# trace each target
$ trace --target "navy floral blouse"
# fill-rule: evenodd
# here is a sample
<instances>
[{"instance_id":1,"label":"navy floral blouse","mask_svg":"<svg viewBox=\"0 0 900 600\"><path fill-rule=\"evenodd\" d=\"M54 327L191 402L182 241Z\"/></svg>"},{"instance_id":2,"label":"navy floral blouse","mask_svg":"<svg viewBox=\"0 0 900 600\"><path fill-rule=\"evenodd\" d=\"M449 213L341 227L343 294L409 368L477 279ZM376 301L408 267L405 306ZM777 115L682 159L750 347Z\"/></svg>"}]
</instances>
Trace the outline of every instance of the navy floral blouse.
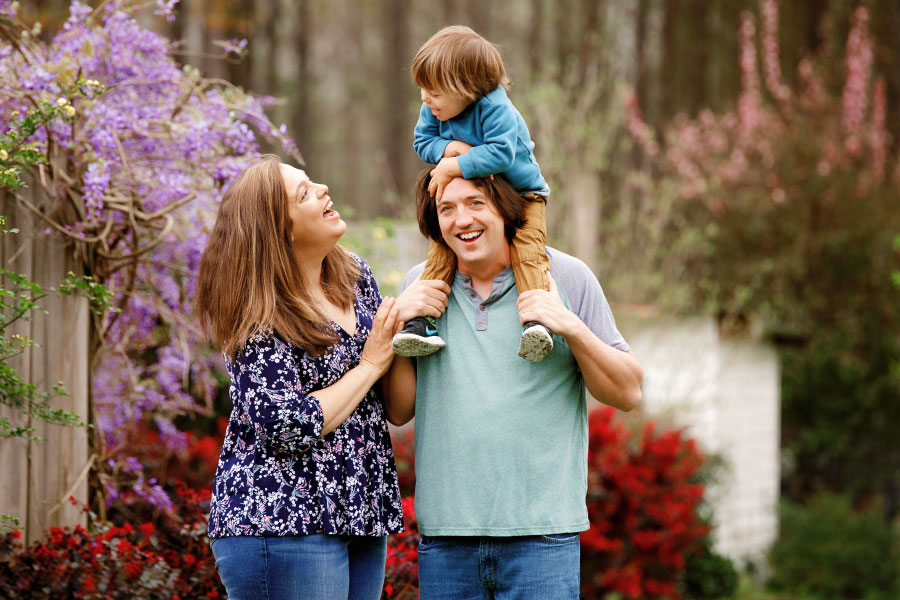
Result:
<instances>
[{"instance_id":1,"label":"navy floral blouse","mask_svg":"<svg viewBox=\"0 0 900 600\"><path fill-rule=\"evenodd\" d=\"M225 360L231 378L230 397L233 406L216 472L209 514L209 537L244 536L281 536L320 533L377 536L403 531L401 503L392 448L381 402L374 389L369 391L345 423L320 439L324 418L315 391L333 384L358 363L381 299L371 268L355 254L362 274L355 287L356 332L352 335L333 323L341 341L322 356L314 357L270 334L259 334L248 341L235 361Z\"/></svg>"}]
</instances>

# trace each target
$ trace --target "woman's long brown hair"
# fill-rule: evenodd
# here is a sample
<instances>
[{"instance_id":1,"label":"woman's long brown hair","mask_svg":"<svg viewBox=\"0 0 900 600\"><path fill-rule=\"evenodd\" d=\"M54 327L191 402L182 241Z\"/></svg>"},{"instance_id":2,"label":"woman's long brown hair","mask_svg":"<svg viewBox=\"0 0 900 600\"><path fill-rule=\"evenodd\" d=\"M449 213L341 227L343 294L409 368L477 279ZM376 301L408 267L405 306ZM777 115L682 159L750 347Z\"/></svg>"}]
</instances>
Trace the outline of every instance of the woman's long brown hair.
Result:
<instances>
[{"instance_id":1,"label":"woman's long brown hair","mask_svg":"<svg viewBox=\"0 0 900 600\"><path fill-rule=\"evenodd\" d=\"M312 301L310 286L298 264L291 239L292 223L288 210L288 201L278 157L267 154L241 174L225 192L199 268L194 310L205 330L211 334L214 344L228 356L234 358L249 338L261 331L271 331L313 355L321 355L337 341L338 337L328 318ZM345 309L353 306L355 284L359 276L358 263L342 248L336 244L322 262L322 285L327 299Z\"/></svg>"}]
</instances>

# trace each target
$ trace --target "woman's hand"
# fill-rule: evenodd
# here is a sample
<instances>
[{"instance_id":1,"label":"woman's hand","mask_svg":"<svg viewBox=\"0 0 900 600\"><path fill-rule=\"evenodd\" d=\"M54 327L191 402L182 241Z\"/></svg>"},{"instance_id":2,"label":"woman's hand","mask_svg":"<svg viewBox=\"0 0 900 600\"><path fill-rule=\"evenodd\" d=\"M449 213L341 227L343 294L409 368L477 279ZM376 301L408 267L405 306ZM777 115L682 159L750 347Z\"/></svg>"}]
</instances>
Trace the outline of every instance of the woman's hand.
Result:
<instances>
[{"instance_id":1,"label":"woman's hand","mask_svg":"<svg viewBox=\"0 0 900 600\"><path fill-rule=\"evenodd\" d=\"M395 299L387 296L382 302L375 315L370 333L364 346L360 361L361 366L366 364L373 368L377 374L376 379L382 376L389 368L394 355L392 350L391 341L397 325L398 312Z\"/></svg>"},{"instance_id":2,"label":"woman's hand","mask_svg":"<svg viewBox=\"0 0 900 600\"><path fill-rule=\"evenodd\" d=\"M417 280L403 291L396 300L395 306L398 312L397 317L399 326L414 318L423 316L440 317L448 305L448 299L451 289L447 283L441 280Z\"/></svg>"}]
</instances>

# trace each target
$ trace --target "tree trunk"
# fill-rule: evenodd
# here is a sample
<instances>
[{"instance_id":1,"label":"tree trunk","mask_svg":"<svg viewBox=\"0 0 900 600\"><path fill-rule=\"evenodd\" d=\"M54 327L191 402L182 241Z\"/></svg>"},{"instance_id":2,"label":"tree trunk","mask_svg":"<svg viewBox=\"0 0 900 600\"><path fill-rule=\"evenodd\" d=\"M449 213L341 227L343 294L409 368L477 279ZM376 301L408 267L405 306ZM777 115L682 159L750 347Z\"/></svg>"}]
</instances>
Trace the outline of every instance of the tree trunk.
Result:
<instances>
[{"instance_id":1,"label":"tree trunk","mask_svg":"<svg viewBox=\"0 0 900 600\"><path fill-rule=\"evenodd\" d=\"M406 168L411 150L411 120L415 118L409 108L412 102L414 88L408 80L408 64L411 58L409 45L409 0L389 0L384 3L382 30L385 35L386 51L384 59L384 86L387 108L384 112L381 149L384 153L387 169L385 180L388 192L398 197L413 184L408 179L408 172ZM397 206L392 203L387 207L394 210Z\"/></svg>"}]
</instances>

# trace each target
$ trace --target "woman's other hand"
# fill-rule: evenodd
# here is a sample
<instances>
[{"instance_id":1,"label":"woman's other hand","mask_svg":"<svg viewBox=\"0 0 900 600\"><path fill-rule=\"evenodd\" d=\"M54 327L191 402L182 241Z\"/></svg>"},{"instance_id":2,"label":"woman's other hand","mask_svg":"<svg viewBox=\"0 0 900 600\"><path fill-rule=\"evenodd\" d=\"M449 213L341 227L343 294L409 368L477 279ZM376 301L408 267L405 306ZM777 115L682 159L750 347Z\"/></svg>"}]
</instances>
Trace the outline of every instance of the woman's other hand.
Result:
<instances>
[{"instance_id":1,"label":"woman's other hand","mask_svg":"<svg viewBox=\"0 0 900 600\"><path fill-rule=\"evenodd\" d=\"M392 338L398 323L398 311L395 298L386 297L382 302L375 315L370 333L364 346L359 365L368 364L377 372L377 377L381 377L389 368L394 355L391 344Z\"/></svg>"}]
</instances>

